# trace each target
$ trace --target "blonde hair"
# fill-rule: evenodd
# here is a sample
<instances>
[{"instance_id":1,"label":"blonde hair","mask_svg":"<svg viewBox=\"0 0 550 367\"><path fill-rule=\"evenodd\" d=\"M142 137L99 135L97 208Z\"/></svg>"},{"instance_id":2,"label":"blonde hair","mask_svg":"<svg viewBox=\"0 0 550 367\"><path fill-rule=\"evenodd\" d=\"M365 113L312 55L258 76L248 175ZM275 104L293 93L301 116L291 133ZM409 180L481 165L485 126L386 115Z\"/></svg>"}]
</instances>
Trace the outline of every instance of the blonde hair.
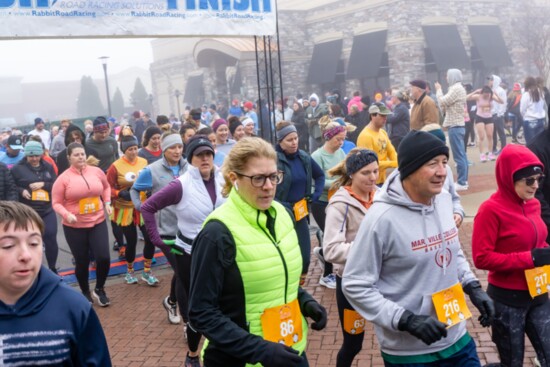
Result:
<instances>
[{"instance_id":1,"label":"blonde hair","mask_svg":"<svg viewBox=\"0 0 550 367\"><path fill-rule=\"evenodd\" d=\"M318 123L320 127L322 133L327 130L335 127L342 126L346 129L347 132L352 132L356 130L357 128L356 126L349 123L340 118L343 122L344 121L345 125L343 125L334 119L332 119L327 115L324 116L320 118Z\"/></svg>"},{"instance_id":2,"label":"blonde hair","mask_svg":"<svg viewBox=\"0 0 550 367\"><path fill-rule=\"evenodd\" d=\"M260 138L256 137L246 137L238 141L232 148L226 158L221 168L225 183L222 192L223 197L227 197L231 191L233 184L228 175L232 172L244 172L251 158L267 158L277 162L277 155L272 145Z\"/></svg>"}]
</instances>

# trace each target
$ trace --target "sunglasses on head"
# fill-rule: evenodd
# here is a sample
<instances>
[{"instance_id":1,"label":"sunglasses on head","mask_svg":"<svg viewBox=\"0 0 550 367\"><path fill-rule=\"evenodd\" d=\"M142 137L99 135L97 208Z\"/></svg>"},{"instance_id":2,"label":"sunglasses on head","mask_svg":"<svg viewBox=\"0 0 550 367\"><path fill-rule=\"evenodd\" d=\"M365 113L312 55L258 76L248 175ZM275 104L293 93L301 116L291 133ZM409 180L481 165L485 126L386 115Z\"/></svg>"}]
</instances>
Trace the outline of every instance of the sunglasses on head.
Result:
<instances>
[{"instance_id":1,"label":"sunglasses on head","mask_svg":"<svg viewBox=\"0 0 550 367\"><path fill-rule=\"evenodd\" d=\"M523 178L520 180L525 181L526 186L533 186L535 182L535 181L539 183L537 184L541 184L544 179L545 175L541 175L537 177L533 177Z\"/></svg>"}]
</instances>

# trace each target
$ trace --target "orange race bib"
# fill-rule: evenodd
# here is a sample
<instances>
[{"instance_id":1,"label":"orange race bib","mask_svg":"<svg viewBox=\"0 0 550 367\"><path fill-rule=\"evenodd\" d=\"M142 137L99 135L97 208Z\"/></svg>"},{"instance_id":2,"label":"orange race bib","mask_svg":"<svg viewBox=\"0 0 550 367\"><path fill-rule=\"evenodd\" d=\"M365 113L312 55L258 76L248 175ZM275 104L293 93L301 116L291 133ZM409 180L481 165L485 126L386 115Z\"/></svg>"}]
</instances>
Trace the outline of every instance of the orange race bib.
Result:
<instances>
[{"instance_id":1,"label":"orange race bib","mask_svg":"<svg viewBox=\"0 0 550 367\"><path fill-rule=\"evenodd\" d=\"M302 339L302 317L297 298L295 300L286 304L266 309L261 316L261 323L265 341L266 340L291 346Z\"/></svg>"},{"instance_id":2,"label":"orange race bib","mask_svg":"<svg viewBox=\"0 0 550 367\"><path fill-rule=\"evenodd\" d=\"M548 293L550 286L548 282L550 278L550 265L545 265L547 266L537 267L532 269L528 269L524 271L530 294L533 298L544 293Z\"/></svg>"},{"instance_id":3,"label":"orange race bib","mask_svg":"<svg viewBox=\"0 0 550 367\"><path fill-rule=\"evenodd\" d=\"M463 289L460 283L456 283L456 284L448 288L433 294L432 299L437 316L439 321L446 324L449 327L453 326L471 317L471 313L467 306Z\"/></svg>"},{"instance_id":4,"label":"orange race bib","mask_svg":"<svg viewBox=\"0 0 550 367\"><path fill-rule=\"evenodd\" d=\"M305 217L309 214L308 209L307 202L305 198L294 204L293 209L296 221L299 221Z\"/></svg>"},{"instance_id":5,"label":"orange race bib","mask_svg":"<svg viewBox=\"0 0 550 367\"><path fill-rule=\"evenodd\" d=\"M147 199L147 193L144 191L140 191L139 194L140 195L140 199L141 203L144 203Z\"/></svg>"},{"instance_id":6,"label":"orange race bib","mask_svg":"<svg viewBox=\"0 0 550 367\"><path fill-rule=\"evenodd\" d=\"M99 211L100 207L100 201L99 197L88 197L90 198L85 198L80 200L79 203L79 212L81 215L86 214L90 214Z\"/></svg>"},{"instance_id":7,"label":"orange race bib","mask_svg":"<svg viewBox=\"0 0 550 367\"><path fill-rule=\"evenodd\" d=\"M31 197L32 201L43 201L48 202L50 201L50 197L48 192L44 190L40 189L41 190L32 191Z\"/></svg>"},{"instance_id":8,"label":"orange race bib","mask_svg":"<svg viewBox=\"0 0 550 367\"><path fill-rule=\"evenodd\" d=\"M330 198L335 194L337 190L335 189L330 189L329 188L327 197L330 202Z\"/></svg>"},{"instance_id":9,"label":"orange race bib","mask_svg":"<svg viewBox=\"0 0 550 367\"><path fill-rule=\"evenodd\" d=\"M344 309L344 330L349 334L355 335L363 333L365 325L365 320L359 313L354 310Z\"/></svg>"}]
</instances>

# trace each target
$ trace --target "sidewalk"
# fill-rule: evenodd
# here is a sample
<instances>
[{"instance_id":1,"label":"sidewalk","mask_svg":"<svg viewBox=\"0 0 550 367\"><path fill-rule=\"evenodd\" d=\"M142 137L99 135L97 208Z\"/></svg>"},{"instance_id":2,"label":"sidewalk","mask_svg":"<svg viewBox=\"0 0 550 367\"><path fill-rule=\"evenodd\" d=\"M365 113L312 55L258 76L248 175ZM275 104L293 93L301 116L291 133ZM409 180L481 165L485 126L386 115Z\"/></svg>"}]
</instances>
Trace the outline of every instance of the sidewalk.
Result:
<instances>
[{"instance_id":1,"label":"sidewalk","mask_svg":"<svg viewBox=\"0 0 550 367\"><path fill-rule=\"evenodd\" d=\"M157 270L161 285L153 289L141 282L137 285L125 285L121 277L109 279L106 289L112 302L111 306L104 308L94 306L100 318L107 337L114 366L157 367L182 366L187 350L182 334L183 326L168 324L167 315L161 303L163 298L168 294L171 275L170 269ZM329 314L328 324L324 331L310 331L307 353L311 366L326 367L336 365L336 357L342 341L341 330L338 320L335 291L317 285L322 271L317 265L313 254L305 289L326 307ZM469 190L461 193L463 205L468 213L465 222L460 229L460 238L471 267L474 268L471 258L471 245L472 221L478 207L496 188L494 177L494 162L484 163L476 163L471 169ZM477 321L479 314L475 308L469 303L473 316L467 323L469 332L476 342L478 353L482 364L498 362L498 355L495 347L491 340L490 330L482 328ZM372 326L368 324L362 351L355 359L354 366L364 367L373 366L384 366ZM534 366L535 352L527 340L524 366ZM474 270L485 289L487 284L486 271ZM312 241L312 248L318 245L314 235Z\"/></svg>"}]
</instances>

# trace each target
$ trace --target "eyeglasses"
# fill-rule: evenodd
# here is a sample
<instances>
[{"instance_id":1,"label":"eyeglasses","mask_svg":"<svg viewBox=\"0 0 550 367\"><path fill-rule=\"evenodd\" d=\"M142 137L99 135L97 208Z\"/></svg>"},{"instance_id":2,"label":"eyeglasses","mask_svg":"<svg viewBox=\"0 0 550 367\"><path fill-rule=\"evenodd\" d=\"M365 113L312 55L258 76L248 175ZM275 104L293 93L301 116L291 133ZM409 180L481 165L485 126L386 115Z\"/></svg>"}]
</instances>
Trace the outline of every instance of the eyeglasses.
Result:
<instances>
[{"instance_id":1,"label":"eyeglasses","mask_svg":"<svg viewBox=\"0 0 550 367\"><path fill-rule=\"evenodd\" d=\"M267 180L268 179L269 179L272 185L276 185L282 182L284 176L283 172L279 171L279 172L268 175L258 175L250 176L239 173L236 172L237 175L249 178L253 187L260 188L264 186Z\"/></svg>"},{"instance_id":2,"label":"eyeglasses","mask_svg":"<svg viewBox=\"0 0 550 367\"><path fill-rule=\"evenodd\" d=\"M528 186L533 186L536 180L540 186L545 177L544 175L539 175L541 176L535 177L522 178L521 181L525 181L525 184Z\"/></svg>"}]
</instances>

